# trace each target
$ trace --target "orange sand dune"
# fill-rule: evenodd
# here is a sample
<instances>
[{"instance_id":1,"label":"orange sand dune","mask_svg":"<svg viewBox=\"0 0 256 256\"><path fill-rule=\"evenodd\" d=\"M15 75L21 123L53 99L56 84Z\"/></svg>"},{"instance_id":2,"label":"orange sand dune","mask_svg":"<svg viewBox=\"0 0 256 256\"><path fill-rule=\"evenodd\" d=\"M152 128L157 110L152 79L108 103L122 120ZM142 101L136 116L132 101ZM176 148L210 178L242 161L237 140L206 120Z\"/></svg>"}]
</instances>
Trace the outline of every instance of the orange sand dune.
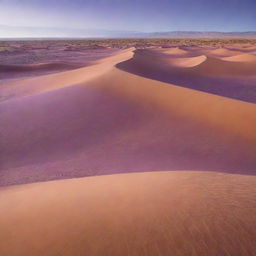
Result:
<instances>
[{"instance_id":1,"label":"orange sand dune","mask_svg":"<svg viewBox=\"0 0 256 256\"><path fill-rule=\"evenodd\" d=\"M251 54L240 54L242 55L238 55L229 57L221 58L226 61L237 62L256 62L256 56Z\"/></svg>"},{"instance_id":2,"label":"orange sand dune","mask_svg":"<svg viewBox=\"0 0 256 256\"><path fill-rule=\"evenodd\" d=\"M214 58L208 57L206 61L199 65L194 68L194 71L198 74L204 75L205 74L216 77L221 76L231 77L240 76L256 76L256 72L255 65L254 63L243 62L241 63L233 62L221 59ZM240 59L236 55L236 59Z\"/></svg>"},{"instance_id":3,"label":"orange sand dune","mask_svg":"<svg viewBox=\"0 0 256 256\"><path fill-rule=\"evenodd\" d=\"M37 77L26 79L19 81L11 81L4 84L1 89L0 95L0 99L4 100L15 97L24 96L40 93L80 83L88 81L108 71L117 63L128 59L133 56L133 48L124 50L113 56L97 61L98 65L94 65L87 67L69 71Z\"/></svg>"},{"instance_id":4,"label":"orange sand dune","mask_svg":"<svg viewBox=\"0 0 256 256\"><path fill-rule=\"evenodd\" d=\"M175 55L184 55L188 53L186 50L181 49L177 47L173 48L162 48L161 51L162 52L166 54Z\"/></svg>"},{"instance_id":5,"label":"orange sand dune","mask_svg":"<svg viewBox=\"0 0 256 256\"><path fill-rule=\"evenodd\" d=\"M168 64L175 67L180 67L189 68L194 67L201 64L202 63L207 60L207 57L205 55L201 55L201 56L194 57L180 58L173 58L168 61Z\"/></svg>"},{"instance_id":6,"label":"orange sand dune","mask_svg":"<svg viewBox=\"0 0 256 256\"><path fill-rule=\"evenodd\" d=\"M20 79L25 79L33 77L52 74L57 72L61 72L87 66L93 65L101 59L115 55L122 50L100 47L94 47L84 48L79 45L72 47L65 46L61 47L58 42L50 42L49 41L42 43L51 44L53 46L39 47L33 47L32 44L41 43L39 42L34 42L28 46L28 45L21 47L22 44L27 44L24 42L17 42L16 51L11 53L0 51L1 56L0 61L0 86L1 86L8 81Z\"/></svg>"},{"instance_id":7,"label":"orange sand dune","mask_svg":"<svg viewBox=\"0 0 256 256\"><path fill-rule=\"evenodd\" d=\"M136 256L175 255L184 256L188 255L229 256L251 256L255 253L256 243L256 225L255 221L256 211L256 179L252 176L223 174L219 173L174 171L115 175L49 182L3 188L0 191L0 256L12 256L71 255L110 256L131 255Z\"/></svg>"},{"instance_id":8,"label":"orange sand dune","mask_svg":"<svg viewBox=\"0 0 256 256\"><path fill-rule=\"evenodd\" d=\"M145 106L153 106L169 113L175 112L180 116L185 115L185 116L194 120L203 121L207 124L219 126L223 129L226 125L230 134L234 131L237 135L238 130L240 130L242 136L247 136L251 139L255 140L256 136L253 131L256 124L256 117L254 117L256 106L253 104L246 103L200 92L167 84L137 76L116 69L94 81L93 85L98 86L105 90L116 94L120 97L128 98L133 100L138 104L142 104ZM208 105L206 109L202 108L205 105L207 101ZM241 120L245 119L242 124L237 120ZM237 110L231 116L233 109ZM253 127L253 129L249 131L249 126ZM123 78L122 86L119 86ZM246 122L252 123L250 125ZM219 111L221 108L221 114Z\"/></svg>"},{"instance_id":9,"label":"orange sand dune","mask_svg":"<svg viewBox=\"0 0 256 256\"><path fill-rule=\"evenodd\" d=\"M152 51L144 50L136 50L134 57L124 62L117 64L118 68L131 73L152 79L193 89L240 100L256 103L256 91L255 84L256 72L254 63L250 62L249 63L245 62L242 63L226 61L217 58L200 56L196 57L181 58L167 57L156 53L152 54ZM199 64L192 67L185 67L186 61L191 61L192 64Z\"/></svg>"},{"instance_id":10,"label":"orange sand dune","mask_svg":"<svg viewBox=\"0 0 256 256\"><path fill-rule=\"evenodd\" d=\"M1 141L5 146L1 148L2 168L0 179L1 185L24 183L37 181L113 173L138 171L190 169L199 170L213 170L244 173L254 172L256 164L255 154L256 150L256 109L255 105L165 83L132 74L115 67L115 63L124 59L131 58L133 54L132 50L128 50L122 54L113 59L93 66L94 73L91 73L92 67L66 72L53 76L40 77L27 84L22 81L14 87L9 89L17 96L1 103L0 131L2 135ZM19 84L23 91L15 90ZM102 67L106 68L103 73ZM92 75L89 80L88 74Z\"/></svg>"},{"instance_id":11,"label":"orange sand dune","mask_svg":"<svg viewBox=\"0 0 256 256\"><path fill-rule=\"evenodd\" d=\"M243 48L243 50L251 51L255 51L256 49L256 45L250 45L248 46Z\"/></svg>"},{"instance_id":12,"label":"orange sand dune","mask_svg":"<svg viewBox=\"0 0 256 256\"><path fill-rule=\"evenodd\" d=\"M180 58L163 56L154 52L150 50L137 50L134 57L129 60L139 62L141 66L146 65L152 66L156 69L164 69L169 68L171 71L171 66L183 68L181 67L190 67L190 69L186 69L186 72L193 73L197 75L212 76L216 77L223 76L229 77L240 76L256 76L256 71L254 63L232 63L231 61L227 61L222 58L222 59L201 55L193 57ZM231 58L237 59L241 58L241 54ZM174 70L173 76L178 70ZM187 74L183 72L184 76ZM246 55L245 58L249 58Z\"/></svg>"},{"instance_id":13,"label":"orange sand dune","mask_svg":"<svg viewBox=\"0 0 256 256\"><path fill-rule=\"evenodd\" d=\"M167 54L159 54L159 51L145 49L147 50L136 50L135 52L135 56L132 58L139 62L141 58L143 61L147 61L150 65L152 64L157 66L162 65L169 67L167 68L177 67L184 68L193 67L198 65L205 61L208 58L204 55L190 56L190 55L186 57L182 56L174 55L176 56L171 56Z\"/></svg>"},{"instance_id":14,"label":"orange sand dune","mask_svg":"<svg viewBox=\"0 0 256 256\"><path fill-rule=\"evenodd\" d=\"M234 50L230 50L225 48L217 48L219 49L209 50L208 49L207 54L213 56L211 55L216 56L221 56L225 57L224 56L228 57L229 56L233 56L237 55L242 54L242 52Z\"/></svg>"},{"instance_id":15,"label":"orange sand dune","mask_svg":"<svg viewBox=\"0 0 256 256\"><path fill-rule=\"evenodd\" d=\"M168 56L175 56L180 57L178 56L182 57L184 55L188 55L189 53L189 52L178 47L173 47L171 48L152 48L151 50L152 52L165 54Z\"/></svg>"},{"instance_id":16,"label":"orange sand dune","mask_svg":"<svg viewBox=\"0 0 256 256\"><path fill-rule=\"evenodd\" d=\"M0 105L0 162L0 256L51 256L64 255L117 256L121 255L142 256L168 255L186 256L190 255L229 256L252 256L255 251L256 223L256 181L255 177L256 159L256 105L248 102L256 102L255 77L255 62L249 62L246 55L236 55L227 49L216 50L213 55L196 50L171 49L171 54L152 49L137 50L131 48L119 52L110 57L99 60L92 65L74 70L16 81L4 82L0 89L1 98ZM68 178L95 176L77 179ZM223 60L224 56L234 56Z\"/></svg>"}]
</instances>

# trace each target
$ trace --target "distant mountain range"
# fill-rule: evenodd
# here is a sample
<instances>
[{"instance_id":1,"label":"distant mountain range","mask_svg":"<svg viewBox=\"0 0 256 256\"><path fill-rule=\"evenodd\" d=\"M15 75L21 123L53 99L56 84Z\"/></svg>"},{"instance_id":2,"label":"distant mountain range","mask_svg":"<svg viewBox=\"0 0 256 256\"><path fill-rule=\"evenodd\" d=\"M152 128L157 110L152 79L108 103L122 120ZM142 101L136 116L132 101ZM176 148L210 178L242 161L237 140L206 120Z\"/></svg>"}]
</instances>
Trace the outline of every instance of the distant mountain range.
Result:
<instances>
[{"instance_id":1,"label":"distant mountain range","mask_svg":"<svg viewBox=\"0 0 256 256\"><path fill-rule=\"evenodd\" d=\"M213 32L193 31L172 31L170 32L164 32L146 33L145 35L146 37L155 38L166 38L164 37L173 38L224 38L222 37L229 38L256 38L256 31L240 32Z\"/></svg>"},{"instance_id":2,"label":"distant mountain range","mask_svg":"<svg viewBox=\"0 0 256 256\"><path fill-rule=\"evenodd\" d=\"M179 31L157 32L153 32L149 33L145 32L127 31L112 30L90 29L82 29L60 28L33 27L16 27L12 26L0 25L0 38L65 38L256 38L256 31L240 32L214 32L192 31Z\"/></svg>"}]
</instances>

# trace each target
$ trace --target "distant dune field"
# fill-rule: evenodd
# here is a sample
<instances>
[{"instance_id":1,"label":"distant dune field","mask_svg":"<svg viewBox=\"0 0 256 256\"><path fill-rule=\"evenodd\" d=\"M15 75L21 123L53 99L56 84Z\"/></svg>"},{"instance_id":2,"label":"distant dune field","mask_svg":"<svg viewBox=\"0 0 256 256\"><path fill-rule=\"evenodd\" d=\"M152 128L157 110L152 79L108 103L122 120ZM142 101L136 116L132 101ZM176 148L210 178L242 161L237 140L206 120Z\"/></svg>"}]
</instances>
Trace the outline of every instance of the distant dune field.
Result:
<instances>
[{"instance_id":1,"label":"distant dune field","mask_svg":"<svg viewBox=\"0 0 256 256\"><path fill-rule=\"evenodd\" d=\"M58 70L60 64L28 64L22 67L9 65L0 68L9 72L18 69L20 76L2 81L0 89L0 132L1 136L0 205L0 256L47 255L139 255L173 255L252 256L256 249L255 237L256 159L256 66L255 47L164 47L153 47L129 47L119 50L108 50L95 60L82 64L66 61L61 63L70 70L62 71ZM32 69L46 71L45 75L33 73L30 78L22 76Z\"/></svg>"}]
</instances>

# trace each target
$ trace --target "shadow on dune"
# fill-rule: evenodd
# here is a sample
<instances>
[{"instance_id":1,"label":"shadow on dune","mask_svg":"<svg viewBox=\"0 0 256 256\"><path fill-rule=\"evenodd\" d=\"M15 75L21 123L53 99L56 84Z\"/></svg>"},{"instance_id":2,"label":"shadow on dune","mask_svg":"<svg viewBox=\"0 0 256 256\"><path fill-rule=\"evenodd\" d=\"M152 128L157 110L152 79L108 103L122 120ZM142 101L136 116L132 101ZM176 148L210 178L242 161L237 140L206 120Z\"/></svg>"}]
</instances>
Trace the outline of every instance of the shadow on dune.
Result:
<instances>
[{"instance_id":1,"label":"shadow on dune","mask_svg":"<svg viewBox=\"0 0 256 256\"><path fill-rule=\"evenodd\" d=\"M0 63L0 81L1 83L1 79L5 79L24 78L34 76L50 74L53 73L66 71L76 69L90 65L90 63L84 63L60 62L56 62L54 63L33 64L29 65L1 65Z\"/></svg>"},{"instance_id":2,"label":"shadow on dune","mask_svg":"<svg viewBox=\"0 0 256 256\"><path fill-rule=\"evenodd\" d=\"M68 69L77 68L85 66L85 64L73 63L58 62L54 63L48 63L40 64L22 65L0 65L0 71L1 73L12 72L27 72L39 70L45 71L50 70L55 70Z\"/></svg>"},{"instance_id":3,"label":"shadow on dune","mask_svg":"<svg viewBox=\"0 0 256 256\"><path fill-rule=\"evenodd\" d=\"M162 54L153 54L147 50L136 50L133 58L127 61L118 64L117 67L124 71L148 78L188 88L226 97L253 103L256 103L256 87L255 80L256 74L255 63L233 63L211 58L207 58L207 60L197 66L190 68L170 66L166 61L167 57Z\"/></svg>"},{"instance_id":4,"label":"shadow on dune","mask_svg":"<svg viewBox=\"0 0 256 256\"><path fill-rule=\"evenodd\" d=\"M226 133L220 134L217 129L206 127L191 120L163 113L153 106L138 104L126 98L113 94L108 90L93 87L73 86L29 97L12 100L2 103L1 131L2 137L1 158L0 185L20 184L41 181L119 173L140 172L160 170L193 170L216 171L245 174L254 174L253 170L256 165L256 160L253 156L247 143L235 138L230 138Z\"/></svg>"},{"instance_id":5,"label":"shadow on dune","mask_svg":"<svg viewBox=\"0 0 256 256\"><path fill-rule=\"evenodd\" d=\"M132 49L110 62L106 62L107 73L101 73L103 66L101 65L48 77L34 79L17 84L17 97L1 102L0 129L1 140L0 149L1 160L0 181L1 186L59 179L119 173L140 172L160 170L198 170L228 172L244 174L253 174L256 165L255 150L255 133L253 128L256 122L254 105L205 94L175 86L171 86L123 71L113 67L119 60L130 58ZM85 80L93 71L97 76L90 80Z\"/></svg>"}]
</instances>

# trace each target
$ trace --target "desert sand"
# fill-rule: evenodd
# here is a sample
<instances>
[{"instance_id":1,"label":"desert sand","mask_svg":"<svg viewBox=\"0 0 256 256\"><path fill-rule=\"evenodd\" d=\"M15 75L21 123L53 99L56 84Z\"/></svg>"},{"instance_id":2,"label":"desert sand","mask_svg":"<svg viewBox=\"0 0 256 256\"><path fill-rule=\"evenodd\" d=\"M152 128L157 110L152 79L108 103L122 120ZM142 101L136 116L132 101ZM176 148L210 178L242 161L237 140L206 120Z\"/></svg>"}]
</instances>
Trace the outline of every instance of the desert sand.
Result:
<instances>
[{"instance_id":1,"label":"desert sand","mask_svg":"<svg viewBox=\"0 0 256 256\"><path fill-rule=\"evenodd\" d=\"M165 53L165 54L174 55L182 55L180 56L185 55L189 53L187 51L182 49L178 47L173 47L175 48L166 48L168 49L162 48L158 49L159 51Z\"/></svg>"},{"instance_id":2,"label":"desert sand","mask_svg":"<svg viewBox=\"0 0 256 256\"><path fill-rule=\"evenodd\" d=\"M219 48L212 50L212 49L208 51L208 55L215 56L234 56L242 54L242 52L238 50L232 50L225 48Z\"/></svg>"},{"instance_id":3,"label":"desert sand","mask_svg":"<svg viewBox=\"0 0 256 256\"><path fill-rule=\"evenodd\" d=\"M18 42L14 41L6 42L0 42L0 86L2 86L7 80L22 79L30 77L65 71L92 65L98 60L116 53L120 50L117 49L104 47L105 46L92 45L80 42L73 44L72 42L58 41L51 42L42 40L43 41L28 41Z\"/></svg>"},{"instance_id":4,"label":"desert sand","mask_svg":"<svg viewBox=\"0 0 256 256\"><path fill-rule=\"evenodd\" d=\"M246 54L235 55L237 56L226 57L222 59L224 60L234 62L252 62L256 63L256 55L255 57L254 53L250 54L248 54L244 53Z\"/></svg>"},{"instance_id":5,"label":"desert sand","mask_svg":"<svg viewBox=\"0 0 256 256\"><path fill-rule=\"evenodd\" d=\"M16 256L35 255L132 255L136 256L147 255L214 255L251 256L255 251L256 244L255 240L256 230L255 221L256 207L255 203L256 187L256 180L249 176L204 172L182 171L172 171L170 172L158 172L114 175L48 182L2 188L0 192L0 223L1 227L0 240L0 254Z\"/></svg>"},{"instance_id":6,"label":"desert sand","mask_svg":"<svg viewBox=\"0 0 256 256\"><path fill-rule=\"evenodd\" d=\"M129 47L104 56L87 65L62 72L4 81L0 91L0 129L1 139L0 204L0 255L178 255L252 255L255 251L255 213L256 123L256 73L253 49L242 49L199 47L181 47L165 48L153 47L140 49Z\"/></svg>"}]
</instances>

